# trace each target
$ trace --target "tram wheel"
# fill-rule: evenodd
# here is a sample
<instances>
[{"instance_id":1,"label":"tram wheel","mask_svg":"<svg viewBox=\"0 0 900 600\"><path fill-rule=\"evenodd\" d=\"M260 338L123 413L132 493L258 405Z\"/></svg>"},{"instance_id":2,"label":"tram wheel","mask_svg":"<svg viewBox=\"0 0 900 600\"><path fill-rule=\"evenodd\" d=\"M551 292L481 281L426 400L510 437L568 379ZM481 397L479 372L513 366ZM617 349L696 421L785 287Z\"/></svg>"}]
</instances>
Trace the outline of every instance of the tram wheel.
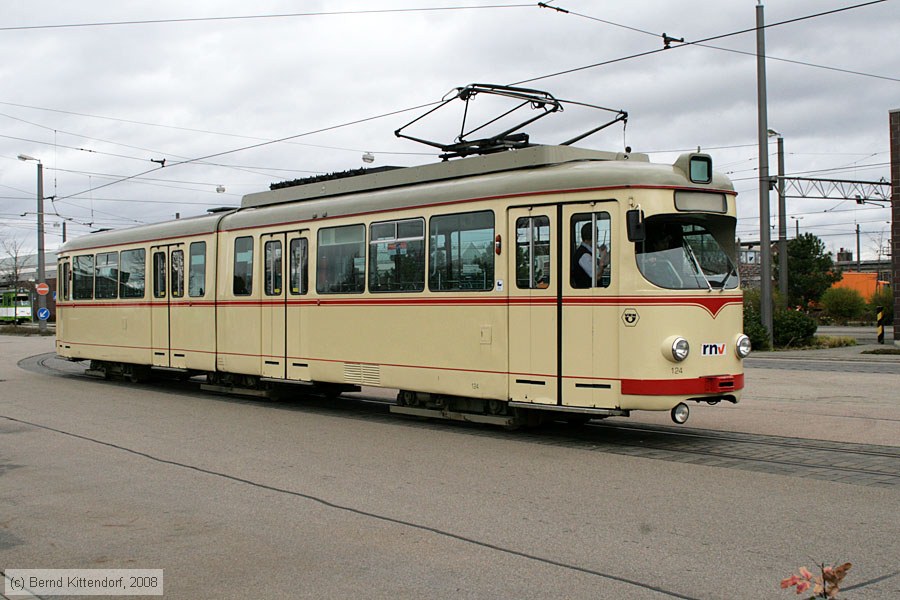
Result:
<instances>
[{"instance_id":1,"label":"tram wheel","mask_svg":"<svg viewBox=\"0 0 900 600\"><path fill-rule=\"evenodd\" d=\"M498 400L488 400L486 404L486 411L488 414L495 415L504 414L506 407L506 403Z\"/></svg>"},{"instance_id":2,"label":"tram wheel","mask_svg":"<svg viewBox=\"0 0 900 600\"><path fill-rule=\"evenodd\" d=\"M397 403L400 406L404 406L415 407L419 404L416 392L411 391L407 390L401 390L398 392Z\"/></svg>"}]
</instances>

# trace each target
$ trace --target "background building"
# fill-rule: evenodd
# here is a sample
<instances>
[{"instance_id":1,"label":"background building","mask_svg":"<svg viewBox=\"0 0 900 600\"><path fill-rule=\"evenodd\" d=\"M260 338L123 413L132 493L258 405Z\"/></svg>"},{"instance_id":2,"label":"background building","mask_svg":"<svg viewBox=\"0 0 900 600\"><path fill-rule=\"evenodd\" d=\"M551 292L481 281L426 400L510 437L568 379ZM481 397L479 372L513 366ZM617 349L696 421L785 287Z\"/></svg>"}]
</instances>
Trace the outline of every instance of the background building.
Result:
<instances>
[{"instance_id":1,"label":"background building","mask_svg":"<svg viewBox=\"0 0 900 600\"><path fill-rule=\"evenodd\" d=\"M0 257L0 288L16 288L28 290L31 295L33 314L37 314L37 295L35 291L35 285L37 281L37 253L15 257L7 256ZM49 321L55 321L57 278L57 255L53 252L45 252L45 280L50 289L47 299L47 307L50 311ZM16 272L18 276L18 281L14 281Z\"/></svg>"}]
</instances>

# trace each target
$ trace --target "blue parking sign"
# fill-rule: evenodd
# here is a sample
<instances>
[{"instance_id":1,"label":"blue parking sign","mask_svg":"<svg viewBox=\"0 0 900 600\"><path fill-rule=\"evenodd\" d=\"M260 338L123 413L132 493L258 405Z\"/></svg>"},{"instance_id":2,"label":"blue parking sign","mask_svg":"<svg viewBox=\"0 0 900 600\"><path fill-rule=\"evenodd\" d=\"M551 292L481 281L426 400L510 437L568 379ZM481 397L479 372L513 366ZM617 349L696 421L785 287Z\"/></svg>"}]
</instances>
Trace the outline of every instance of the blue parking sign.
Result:
<instances>
[{"instance_id":1,"label":"blue parking sign","mask_svg":"<svg viewBox=\"0 0 900 600\"><path fill-rule=\"evenodd\" d=\"M37 313L39 320L45 321L49 319L50 314L50 310L46 308L40 308Z\"/></svg>"}]
</instances>

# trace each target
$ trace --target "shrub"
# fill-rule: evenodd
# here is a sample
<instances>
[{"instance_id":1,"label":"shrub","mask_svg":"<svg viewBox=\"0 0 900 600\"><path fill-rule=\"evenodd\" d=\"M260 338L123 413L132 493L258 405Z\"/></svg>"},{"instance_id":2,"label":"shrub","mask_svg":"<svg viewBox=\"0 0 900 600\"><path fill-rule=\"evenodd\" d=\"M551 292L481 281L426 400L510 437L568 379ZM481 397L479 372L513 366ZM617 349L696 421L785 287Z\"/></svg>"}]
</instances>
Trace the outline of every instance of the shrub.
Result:
<instances>
[{"instance_id":1,"label":"shrub","mask_svg":"<svg viewBox=\"0 0 900 600\"><path fill-rule=\"evenodd\" d=\"M752 347L756 351L762 351L771 349L768 340L767 331L761 323L761 319L759 311L759 290L744 290L744 297L743 324L743 332L750 338Z\"/></svg>"},{"instance_id":2,"label":"shrub","mask_svg":"<svg viewBox=\"0 0 900 600\"><path fill-rule=\"evenodd\" d=\"M892 325L894 321L894 303L893 292L890 286L884 285L874 293L869 303L869 313L873 319L875 318L877 307L881 306L884 310L884 325Z\"/></svg>"},{"instance_id":3,"label":"shrub","mask_svg":"<svg viewBox=\"0 0 900 600\"><path fill-rule=\"evenodd\" d=\"M773 343L776 348L807 346L813 345L817 325L815 319L804 313L796 311L776 308L773 313ZM759 290L744 290L744 306L743 329L745 334L750 338L753 349L759 351L772 349L765 328L761 323L760 308L760 295Z\"/></svg>"},{"instance_id":4,"label":"shrub","mask_svg":"<svg viewBox=\"0 0 900 600\"><path fill-rule=\"evenodd\" d=\"M775 347L787 347L808 346L812 344L817 327L815 320L802 312L785 310L774 312L773 319L773 339Z\"/></svg>"},{"instance_id":5,"label":"shrub","mask_svg":"<svg viewBox=\"0 0 900 600\"><path fill-rule=\"evenodd\" d=\"M754 311L745 311L744 316L743 332L750 338L753 351L763 351L771 349L768 338L767 332L760 319L760 315Z\"/></svg>"},{"instance_id":6,"label":"shrub","mask_svg":"<svg viewBox=\"0 0 900 600\"><path fill-rule=\"evenodd\" d=\"M755 311L758 315L760 308L760 301L761 293L759 288L743 289L743 302L745 314L749 310Z\"/></svg>"},{"instance_id":7,"label":"shrub","mask_svg":"<svg viewBox=\"0 0 900 600\"><path fill-rule=\"evenodd\" d=\"M860 293L855 290L848 288L830 288L822 296L821 302L826 314L840 324L846 324L848 320L858 319L865 315L866 307L866 302Z\"/></svg>"}]
</instances>

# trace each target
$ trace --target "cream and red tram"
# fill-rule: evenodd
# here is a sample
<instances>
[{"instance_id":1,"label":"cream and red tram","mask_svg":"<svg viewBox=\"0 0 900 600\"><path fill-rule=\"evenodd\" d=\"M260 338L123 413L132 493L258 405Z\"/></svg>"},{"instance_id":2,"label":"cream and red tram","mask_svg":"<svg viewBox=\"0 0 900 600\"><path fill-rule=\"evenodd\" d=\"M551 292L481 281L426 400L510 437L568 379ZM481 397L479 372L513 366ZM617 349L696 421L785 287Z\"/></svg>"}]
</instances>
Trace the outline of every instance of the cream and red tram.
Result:
<instances>
[{"instance_id":1,"label":"cream and red tram","mask_svg":"<svg viewBox=\"0 0 900 600\"><path fill-rule=\"evenodd\" d=\"M66 243L59 251L58 355L91 362L94 371L140 378L155 367L206 375L211 385L253 389L274 382L303 382L333 392L369 385L400 390L393 410L413 414L507 424L549 417L596 418L627 415L634 410L672 411L673 419L684 422L687 401L738 402L743 384L742 358L751 350L742 330L742 301L735 262L735 192L726 177L713 172L708 155L686 153L673 164L650 164L646 155L592 151L566 146L535 146L493 154L299 185L246 196L240 208L189 219L94 234ZM587 280L576 271L586 263L591 273Z\"/></svg>"}]
</instances>

